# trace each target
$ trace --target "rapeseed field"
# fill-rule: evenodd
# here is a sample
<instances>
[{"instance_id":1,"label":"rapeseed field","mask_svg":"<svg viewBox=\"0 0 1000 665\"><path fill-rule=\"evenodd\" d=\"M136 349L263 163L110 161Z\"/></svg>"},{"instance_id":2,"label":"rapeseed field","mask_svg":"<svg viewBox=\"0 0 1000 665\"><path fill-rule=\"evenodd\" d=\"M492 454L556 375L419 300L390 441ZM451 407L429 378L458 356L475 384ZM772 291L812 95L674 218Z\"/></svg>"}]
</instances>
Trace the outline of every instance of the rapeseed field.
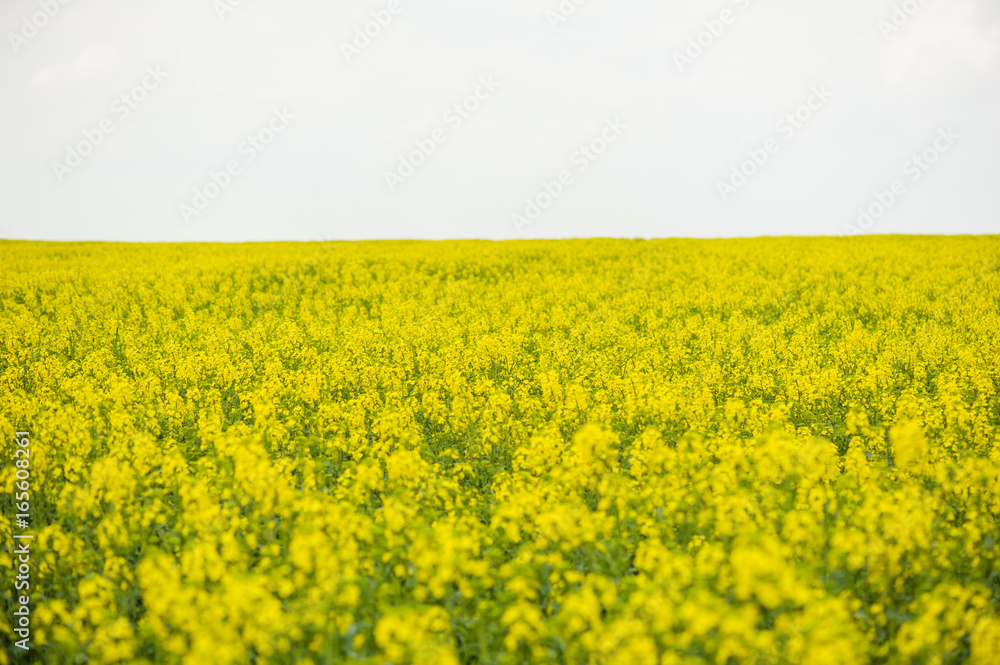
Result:
<instances>
[{"instance_id":1,"label":"rapeseed field","mask_svg":"<svg viewBox=\"0 0 1000 665\"><path fill-rule=\"evenodd\" d=\"M3 432L0 663L367 664L545 663L641 665L1000 663L1000 237L870 237L834 239L153 245L0 243L0 428Z\"/></svg>"}]
</instances>

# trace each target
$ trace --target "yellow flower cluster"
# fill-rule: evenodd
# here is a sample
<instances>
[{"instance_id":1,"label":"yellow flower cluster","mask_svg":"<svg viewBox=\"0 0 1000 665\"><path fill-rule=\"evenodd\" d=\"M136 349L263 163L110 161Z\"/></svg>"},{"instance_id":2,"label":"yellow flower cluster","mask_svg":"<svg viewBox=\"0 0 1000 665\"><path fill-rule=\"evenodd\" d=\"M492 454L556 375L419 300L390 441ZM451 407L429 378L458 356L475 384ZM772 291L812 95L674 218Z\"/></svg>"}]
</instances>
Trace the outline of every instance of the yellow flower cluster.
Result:
<instances>
[{"instance_id":1,"label":"yellow flower cluster","mask_svg":"<svg viewBox=\"0 0 1000 665\"><path fill-rule=\"evenodd\" d=\"M0 615L0 662L186 665L368 663L650 665L1000 663L1000 238L865 238L707 241L577 241L127 246L1 242L0 431L31 431L31 655L15 648L12 609ZM0 577L9 609L15 585L13 446L3 446Z\"/></svg>"}]
</instances>

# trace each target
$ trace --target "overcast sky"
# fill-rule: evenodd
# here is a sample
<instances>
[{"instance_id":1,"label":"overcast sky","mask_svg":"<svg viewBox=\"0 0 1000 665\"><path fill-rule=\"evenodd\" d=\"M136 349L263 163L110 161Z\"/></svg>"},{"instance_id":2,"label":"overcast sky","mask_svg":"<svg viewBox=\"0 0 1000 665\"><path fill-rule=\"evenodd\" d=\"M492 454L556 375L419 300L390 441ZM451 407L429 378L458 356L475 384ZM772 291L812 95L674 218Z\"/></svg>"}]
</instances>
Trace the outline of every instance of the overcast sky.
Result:
<instances>
[{"instance_id":1,"label":"overcast sky","mask_svg":"<svg viewBox=\"0 0 1000 665\"><path fill-rule=\"evenodd\" d=\"M534 0L2 0L0 27L0 235L5 238L123 240L299 240L385 238L698 237L867 233L1000 233L1000 5L993 0L725 0L701 1Z\"/></svg>"}]
</instances>

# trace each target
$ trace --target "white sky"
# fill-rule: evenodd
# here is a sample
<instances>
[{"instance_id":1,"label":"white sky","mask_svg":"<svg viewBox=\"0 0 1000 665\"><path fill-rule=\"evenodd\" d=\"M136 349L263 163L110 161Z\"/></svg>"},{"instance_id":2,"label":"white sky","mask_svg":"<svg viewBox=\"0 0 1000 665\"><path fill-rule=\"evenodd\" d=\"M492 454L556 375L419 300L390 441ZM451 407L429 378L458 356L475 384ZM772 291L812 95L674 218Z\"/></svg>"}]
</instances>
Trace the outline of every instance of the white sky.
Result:
<instances>
[{"instance_id":1,"label":"white sky","mask_svg":"<svg viewBox=\"0 0 1000 665\"><path fill-rule=\"evenodd\" d=\"M125 240L267 240L286 239L739 236L844 234L863 206L879 211L876 192L900 188L882 216L857 229L869 233L1000 233L1000 6L993 0L767 0L663 1L584 0L573 15L553 29L545 13L558 10L560 0L401 0L390 24L348 63L341 47L390 0L245 0L220 20L216 0L62 0L3 0L0 18L0 234L3 238ZM438 128L448 138L392 192L385 175ZM724 202L718 184L770 139L777 151ZM680 73L674 56L727 9L732 22ZM569 182L538 217L518 230L511 215L526 215L526 197L535 198L565 170ZM499 85L459 127L444 116L453 105L476 91L481 76ZM793 135L775 125L822 86L832 94ZM295 117L252 161L245 139L261 130L283 109ZM239 171L201 213L193 215L195 196L231 160ZM628 127L592 162L576 153L616 117ZM148 78L147 67L168 75L124 116L119 98ZM102 139L75 169L56 169L87 133ZM884 36L878 21L891 19L894 3L916 9L899 30ZM49 4L59 10L34 35L24 24ZM927 149L938 161L921 169L908 160ZM940 129L953 134L944 153L932 148ZM115 128L109 135L99 131L104 118Z\"/></svg>"}]
</instances>

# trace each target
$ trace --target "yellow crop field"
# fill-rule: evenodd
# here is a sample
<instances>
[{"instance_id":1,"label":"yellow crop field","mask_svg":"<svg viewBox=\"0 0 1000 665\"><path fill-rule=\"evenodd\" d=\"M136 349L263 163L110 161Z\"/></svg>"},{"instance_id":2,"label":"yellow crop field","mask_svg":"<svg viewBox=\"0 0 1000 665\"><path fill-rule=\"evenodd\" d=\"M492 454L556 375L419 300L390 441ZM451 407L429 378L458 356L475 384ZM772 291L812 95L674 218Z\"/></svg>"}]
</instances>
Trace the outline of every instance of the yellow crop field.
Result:
<instances>
[{"instance_id":1,"label":"yellow crop field","mask_svg":"<svg viewBox=\"0 0 1000 665\"><path fill-rule=\"evenodd\" d=\"M3 433L0 663L291 664L716 664L1000 664L1000 237L861 237L809 239L176 245L0 243L0 429Z\"/></svg>"}]
</instances>

